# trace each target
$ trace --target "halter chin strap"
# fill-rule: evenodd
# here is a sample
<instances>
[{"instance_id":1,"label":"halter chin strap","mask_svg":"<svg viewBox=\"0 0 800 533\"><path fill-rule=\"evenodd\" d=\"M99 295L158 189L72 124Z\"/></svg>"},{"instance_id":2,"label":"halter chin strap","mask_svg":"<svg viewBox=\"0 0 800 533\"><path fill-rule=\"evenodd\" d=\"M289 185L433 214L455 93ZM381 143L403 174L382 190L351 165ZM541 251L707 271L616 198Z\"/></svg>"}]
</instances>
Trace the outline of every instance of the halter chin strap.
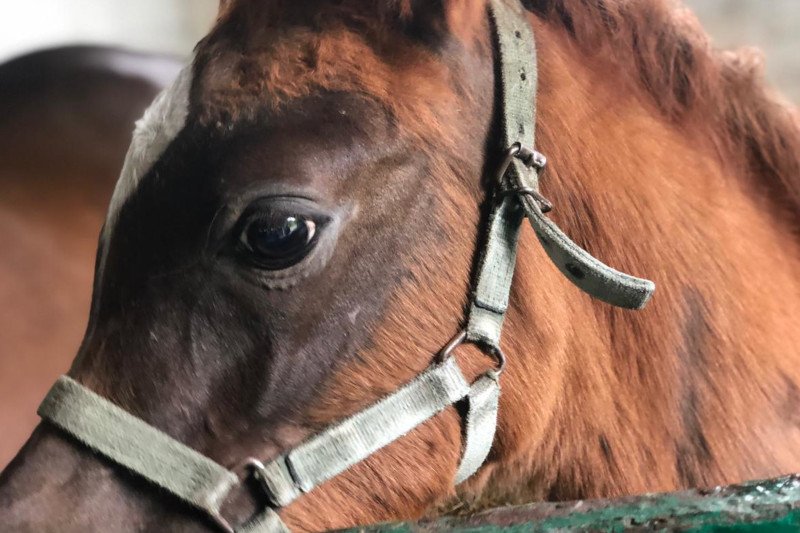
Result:
<instances>
[{"instance_id":1,"label":"halter chin strap","mask_svg":"<svg viewBox=\"0 0 800 533\"><path fill-rule=\"evenodd\" d=\"M654 292L654 283L612 270L573 243L545 214L551 206L538 192L538 177L546 162L542 155L534 151L535 111L537 75L534 37L524 11L512 0L490 0L491 12L500 63L503 141L507 149L492 198L492 207L465 331L448 344L431 367L397 391L364 410L336 424L266 464L252 458L248 464L266 492L271 506L235 532L257 533L288 531L275 510L285 506L406 434L455 403L463 402L464 436L463 456L453 483L459 484L477 471L490 453L495 434L500 391L499 378L506 359L500 348L500 338L514 272L519 234L523 219L527 217L550 258L573 283L592 296L621 307L636 309L643 307ZM68 377L60 377L38 410L40 415L88 447L211 516L226 531L235 531L220 515L220 508L233 488L242 483L234 473L113 404ZM474 343L498 360L499 367L486 373L470 386L452 355L460 343Z\"/></svg>"}]
</instances>

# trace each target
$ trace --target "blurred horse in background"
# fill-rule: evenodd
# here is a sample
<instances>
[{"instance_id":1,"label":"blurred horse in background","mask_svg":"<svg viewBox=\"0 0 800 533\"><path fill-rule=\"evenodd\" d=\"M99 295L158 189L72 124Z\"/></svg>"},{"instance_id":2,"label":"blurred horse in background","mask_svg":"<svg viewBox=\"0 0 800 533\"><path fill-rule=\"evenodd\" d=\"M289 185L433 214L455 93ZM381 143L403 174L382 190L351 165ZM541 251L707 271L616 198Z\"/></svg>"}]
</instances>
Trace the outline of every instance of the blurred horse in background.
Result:
<instances>
[{"instance_id":1,"label":"blurred horse in background","mask_svg":"<svg viewBox=\"0 0 800 533\"><path fill-rule=\"evenodd\" d=\"M97 237L134 123L157 92L177 74L180 64L172 57L135 53L111 48L82 46L49 49L22 56L0 66L0 195L0 317L0 427L4 428L0 445L0 468L4 467L38 422L34 409L55 377L66 369L84 333L89 305Z\"/></svg>"}]
</instances>

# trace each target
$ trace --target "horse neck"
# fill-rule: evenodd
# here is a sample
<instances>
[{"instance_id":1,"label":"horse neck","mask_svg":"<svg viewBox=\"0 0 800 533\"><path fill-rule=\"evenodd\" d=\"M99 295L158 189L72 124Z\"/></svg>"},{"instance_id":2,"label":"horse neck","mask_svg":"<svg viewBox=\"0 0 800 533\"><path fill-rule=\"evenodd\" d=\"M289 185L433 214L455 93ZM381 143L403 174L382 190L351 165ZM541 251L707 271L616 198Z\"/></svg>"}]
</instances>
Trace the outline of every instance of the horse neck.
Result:
<instances>
[{"instance_id":1,"label":"horse neck","mask_svg":"<svg viewBox=\"0 0 800 533\"><path fill-rule=\"evenodd\" d=\"M542 192L557 206L551 216L580 244L616 268L655 280L659 290L646 312L615 310L580 293L552 267L531 231L524 231L505 339L505 350L509 356L496 452L501 459L492 472L473 482L490 500L571 499L611 496L730 482L793 470L800 456L769 440L791 429L778 414L764 421L762 413L781 413L787 392L800 383L800 335L792 324L800 314L797 275L800 259L796 239L769 210L769 198L760 198L749 181L724 162L726 157L701 129L670 122L640 86L636 74L617 71L598 60L587 61L564 33L542 25L536 28L540 55L540 84L537 146L552 162L542 180ZM764 265L762 257L780 257L780 261Z\"/></svg>"}]
</instances>

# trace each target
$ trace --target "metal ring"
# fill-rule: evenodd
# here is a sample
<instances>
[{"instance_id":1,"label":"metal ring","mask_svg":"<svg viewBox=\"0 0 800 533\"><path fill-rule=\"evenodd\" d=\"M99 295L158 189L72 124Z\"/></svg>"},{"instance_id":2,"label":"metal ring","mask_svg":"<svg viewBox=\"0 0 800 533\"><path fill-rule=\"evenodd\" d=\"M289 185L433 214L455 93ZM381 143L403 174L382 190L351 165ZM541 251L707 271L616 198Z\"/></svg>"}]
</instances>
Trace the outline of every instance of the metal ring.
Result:
<instances>
[{"instance_id":1,"label":"metal ring","mask_svg":"<svg viewBox=\"0 0 800 533\"><path fill-rule=\"evenodd\" d=\"M499 168L498 172L496 176L496 180L498 184L502 185L505 175L514 158L520 153L521 147L521 143L514 143L511 147L507 149L505 153L504 158Z\"/></svg>"},{"instance_id":2,"label":"metal ring","mask_svg":"<svg viewBox=\"0 0 800 533\"><path fill-rule=\"evenodd\" d=\"M253 457L248 457L236 470L240 468L247 468L247 473L244 477L240 477L239 482L243 482L248 476L253 476L258 483L266 490L266 489L260 475L264 470L264 463ZM220 529L226 533L235 533L236 531L226 519L222 515L219 511L209 512L209 515L214 522ZM265 496L269 497L269 493Z\"/></svg>"},{"instance_id":3,"label":"metal ring","mask_svg":"<svg viewBox=\"0 0 800 533\"><path fill-rule=\"evenodd\" d=\"M505 369L507 363L507 359L505 354L499 346L498 346L491 349L492 354L497 362L497 366L495 370L495 377L499 377Z\"/></svg>"},{"instance_id":4,"label":"metal ring","mask_svg":"<svg viewBox=\"0 0 800 533\"><path fill-rule=\"evenodd\" d=\"M494 372L497 377L504 371L507 361L505 354L499 346L495 347L481 342L473 341L468 339L468 331L462 330L452 338L444 348L439 353L436 359L438 363L442 363L448 360L452 355L456 348L463 344L472 344L478 347L484 354L489 356L496 360L497 364Z\"/></svg>"},{"instance_id":5,"label":"metal ring","mask_svg":"<svg viewBox=\"0 0 800 533\"><path fill-rule=\"evenodd\" d=\"M241 467L247 469L247 473L238 479L240 484L249 476L254 476L259 483L262 483L258 478L258 472L263 471L264 467L263 463L257 459L251 457L246 459L244 463L239 465L241 466L235 470L238 471ZM220 530L226 533L235 533L235 529L228 520L224 518L219 510L207 513L217 527L218 526Z\"/></svg>"},{"instance_id":6,"label":"metal ring","mask_svg":"<svg viewBox=\"0 0 800 533\"><path fill-rule=\"evenodd\" d=\"M245 462L244 465L248 470L250 476L255 479L264 491L267 497L272 497L264 480L265 478L265 464L260 460L252 457L248 457Z\"/></svg>"},{"instance_id":7,"label":"metal ring","mask_svg":"<svg viewBox=\"0 0 800 533\"><path fill-rule=\"evenodd\" d=\"M244 466L249 469L250 469L252 474L255 475L264 471L265 467L262 461L252 457L250 457L245 460Z\"/></svg>"},{"instance_id":8,"label":"metal ring","mask_svg":"<svg viewBox=\"0 0 800 533\"><path fill-rule=\"evenodd\" d=\"M514 158L519 158L527 168L534 168L538 171L544 170L547 164L547 157L541 153L533 149L524 146L518 142L507 149L497 174L496 179L498 183L502 184L505 175Z\"/></svg>"}]
</instances>

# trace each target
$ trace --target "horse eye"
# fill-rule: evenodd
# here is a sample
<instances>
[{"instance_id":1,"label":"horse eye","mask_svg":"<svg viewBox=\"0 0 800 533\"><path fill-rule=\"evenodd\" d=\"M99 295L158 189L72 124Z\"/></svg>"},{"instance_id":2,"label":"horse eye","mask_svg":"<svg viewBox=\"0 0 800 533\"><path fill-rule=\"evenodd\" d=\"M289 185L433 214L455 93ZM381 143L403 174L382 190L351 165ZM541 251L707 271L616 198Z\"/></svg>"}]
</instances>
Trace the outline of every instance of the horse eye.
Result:
<instances>
[{"instance_id":1,"label":"horse eye","mask_svg":"<svg viewBox=\"0 0 800 533\"><path fill-rule=\"evenodd\" d=\"M317 230L317 225L314 220L298 215L256 218L247 224L242 233L240 239L249 260L261 268L274 271L286 269L302 261L314 247Z\"/></svg>"}]
</instances>

